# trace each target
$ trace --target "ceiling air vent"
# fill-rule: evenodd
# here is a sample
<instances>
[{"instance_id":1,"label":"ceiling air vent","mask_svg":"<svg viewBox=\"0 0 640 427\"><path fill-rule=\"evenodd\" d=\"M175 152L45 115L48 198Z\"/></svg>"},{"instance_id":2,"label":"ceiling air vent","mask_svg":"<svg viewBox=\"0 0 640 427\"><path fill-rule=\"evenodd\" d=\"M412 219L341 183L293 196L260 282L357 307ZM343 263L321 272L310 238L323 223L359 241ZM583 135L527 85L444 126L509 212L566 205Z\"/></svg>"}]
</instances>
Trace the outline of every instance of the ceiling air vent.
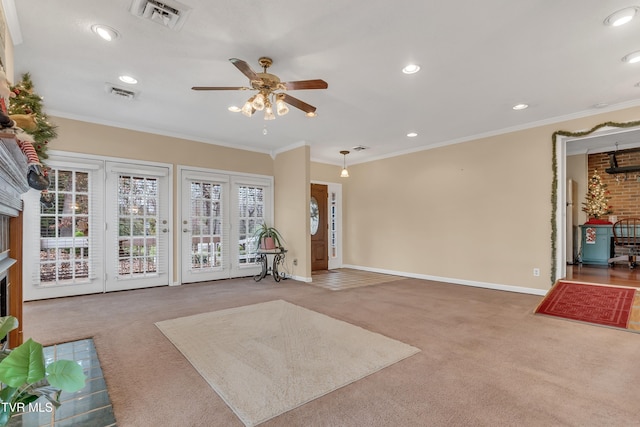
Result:
<instances>
[{"instance_id":1,"label":"ceiling air vent","mask_svg":"<svg viewBox=\"0 0 640 427\"><path fill-rule=\"evenodd\" d=\"M351 149L354 151L360 151L368 149L369 147L364 146L360 145L358 146L356 146Z\"/></svg>"},{"instance_id":2,"label":"ceiling air vent","mask_svg":"<svg viewBox=\"0 0 640 427\"><path fill-rule=\"evenodd\" d=\"M133 0L129 11L135 16L150 20L163 26L177 31L181 28L186 18L190 12L191 8L179 2L171 0L160 1L154 0Z\"/></svg>"},{"instance_id":3,"label":"ceiling air vent","mask_svg":"<svg viewBox=\"0 0 640 427\"><path fill-rule=\"evenodd\" d=\"M132 99L135 97L136 93L133 91L128 90L111 85L107 83L105 87L106 92L109 94L119 98L126 99Z\"/></svg>"}]
</instances>

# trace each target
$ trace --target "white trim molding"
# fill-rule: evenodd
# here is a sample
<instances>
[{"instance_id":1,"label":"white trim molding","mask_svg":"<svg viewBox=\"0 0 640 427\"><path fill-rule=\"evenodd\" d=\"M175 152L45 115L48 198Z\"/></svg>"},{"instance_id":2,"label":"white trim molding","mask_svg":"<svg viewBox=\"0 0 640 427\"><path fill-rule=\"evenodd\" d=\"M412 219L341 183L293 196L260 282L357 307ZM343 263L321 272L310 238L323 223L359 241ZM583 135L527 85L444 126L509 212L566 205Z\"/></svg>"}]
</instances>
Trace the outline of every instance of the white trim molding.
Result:
<instances>
[{"instance_id":1,"label":"white trim molding","mask_svg":"<svg viewBox=\"0 0 640 427\"><path fill-rule=\"evenodd\" d=\"M526 294L530 294L543 296L547 294L548 290L500 284L467 280L428 275L412 273L383 269L344 264L342 268L349 268L359 270L379 273L411 278L441 282L452 284L496 290L513 292Z\"/></svg>"}]
</instances>

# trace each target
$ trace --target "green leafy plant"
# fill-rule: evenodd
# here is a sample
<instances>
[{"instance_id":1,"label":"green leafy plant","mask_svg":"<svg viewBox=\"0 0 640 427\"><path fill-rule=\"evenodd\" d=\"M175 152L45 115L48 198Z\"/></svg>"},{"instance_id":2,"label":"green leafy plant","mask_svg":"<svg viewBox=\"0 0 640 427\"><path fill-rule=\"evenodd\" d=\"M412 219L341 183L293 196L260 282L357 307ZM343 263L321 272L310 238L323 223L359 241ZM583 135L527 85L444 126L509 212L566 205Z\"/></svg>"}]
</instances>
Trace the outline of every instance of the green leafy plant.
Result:
<instances>
[{"instance_id":1,"label":"green leafy plant","mask_svg":"<svg viewBox=\"0 0 640 427\"><path fill-rule=\"evenodd\" d=\"M272 238L277 249L283 247L284 239L278 230L274 227L269 226L265 223L263 223L254 231L253 237L258 244L259 244L260 248L265 248L264 243L265 239Z\"/></svg>"},{"instance_id":2,"label":"green leafy plant","mask_svg":"<svg viewBox=\"0 0 640 427\"><path fill-rule=\"evenodd\" d=\"M61 404L59 399L62 391L74 392L83 388L86 381L86 376L83 372L82 367L72 360L59 360L46 365L42 344L29 339L13 350L8 350L6 340L0 351L0 426L6 425L14 414L30 408L32 403L42 396L48 401L47 408L57 407ZM18 320L12 316L0 317L0 339L4 339L9 332L18 327Z\"/></svg>"}]
</instances>

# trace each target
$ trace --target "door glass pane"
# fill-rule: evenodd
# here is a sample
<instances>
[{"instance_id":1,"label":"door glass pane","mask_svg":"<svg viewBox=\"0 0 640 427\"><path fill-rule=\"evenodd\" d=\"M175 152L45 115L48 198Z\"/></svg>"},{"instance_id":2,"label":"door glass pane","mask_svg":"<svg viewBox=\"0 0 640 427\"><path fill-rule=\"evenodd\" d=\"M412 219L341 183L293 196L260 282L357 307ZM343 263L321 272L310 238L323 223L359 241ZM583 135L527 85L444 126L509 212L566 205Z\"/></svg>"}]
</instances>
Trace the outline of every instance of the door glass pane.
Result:
<instances>
[{"instance_id":1,"label":"door glass pane","mask_svg":"<svg viewBox=\"0 0 640 427\"><path fill-rule=\"evenodd\" d=\"M239 225L238 234L238 265L244 265L256 263L256 257L257 243L253 237L256 228L264 222L264 199L265 193L264 188L260 187L239 185L238 190L238 208L239 216L237 220Z\"/></svg>"},{"instance_id":2,"label":"door glass pane","mask_svg":"<svg viewBox=\"0 0 640 427\"><path fill-rule=\"evenodd\" d=\"M141 177L130 175L119 175L118 182L118 274L121 278L143 277L150 275L155 275L158 271L158 249L157 244L159 236L158 223L158 212L156 208L158 204L158 178Z\"/></svg>"},{"instance_id":3,"label":"door glass pane","mask_svg":"<svg viewBox=\"0 0 640 427\"><path fill-rule=\"evenodd\" d=\"M333 259L337 257L337 196L335 192L330 192L330 219L329 217L330 224L330 255Z\"/></svg>"},{"instance_id":4,"label":"door glass pane","mask_svg":"<svg viewBox=\"0 0 640 427\"><path fill-rule=\"evenodd\" d=\"M310 202L310 223L311 235L315 235L317 233L319 224L319 210L318 203L315 197L312 196Z\"/></svg>"},{"instance_id":5,"label":"door glass pane","mask_svg":"<svg viewBox=\"0 0 640 427\"><path fill-rule=\"evenodd\" d=\"M51 184L48 190L48 199L50 203L40 203L40 286L47 286L62 284L80 284L89 282L91 265L90 260L90 235L89 220L91 201L89 178L89 173L66 169L60 169L52 168L49 175Z\"/></svg>"},{"instance_id":6,"label":"door glass pane","mask_svg":"<svg viewBox=\"0 0 640 427\"><path fill-rule=\"evenodd\" d=\"M195 271L203 271L207 269L216 269L221 268L223 263L222 252L222 221L222 187L218 184L207 182L191 182L190 188L191 206L191 269Z\"/></svg>"}]
</instances>

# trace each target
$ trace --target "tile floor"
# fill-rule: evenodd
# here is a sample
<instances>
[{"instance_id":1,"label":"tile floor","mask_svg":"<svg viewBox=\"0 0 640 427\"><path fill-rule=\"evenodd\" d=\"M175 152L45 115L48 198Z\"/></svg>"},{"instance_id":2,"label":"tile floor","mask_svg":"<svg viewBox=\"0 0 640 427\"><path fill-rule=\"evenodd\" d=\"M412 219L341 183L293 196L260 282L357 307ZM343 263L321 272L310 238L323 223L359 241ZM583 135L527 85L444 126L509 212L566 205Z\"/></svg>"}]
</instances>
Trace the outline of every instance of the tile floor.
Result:
<instances>
[{"instance_id":1,"label":"tile floor","mask_svg":"<svg viewBox=\"0 0 640 427\"><path fill-rule=\"evenodd\" d=\"M311 285L325 288L331 290L336 291L360 287L380 284L400 280L407 279L404 277L391 275L346 268L331 270L322 270L312 272L312 280Z\"/></svg>"},{"instance_id":2,"label":"tile floor","mask_svg":"<svg viewBox=\"0 0 640 427\"><path fill-rule=\"evenodd\" d=\"M116 426L114 414L94 344L91 338L82 340L45 347L44 352L47 364L59 359L76 360L83 368L84 372L88 377L84 388L78 392L72 393L62 392L60 399L63 405L48 412L45 399L39 407L44 410L37 412L27 412L13 417L9 423L8 427L66 427L70 426L79 427L111 427Z\"/></svg>"}]
</instances>

